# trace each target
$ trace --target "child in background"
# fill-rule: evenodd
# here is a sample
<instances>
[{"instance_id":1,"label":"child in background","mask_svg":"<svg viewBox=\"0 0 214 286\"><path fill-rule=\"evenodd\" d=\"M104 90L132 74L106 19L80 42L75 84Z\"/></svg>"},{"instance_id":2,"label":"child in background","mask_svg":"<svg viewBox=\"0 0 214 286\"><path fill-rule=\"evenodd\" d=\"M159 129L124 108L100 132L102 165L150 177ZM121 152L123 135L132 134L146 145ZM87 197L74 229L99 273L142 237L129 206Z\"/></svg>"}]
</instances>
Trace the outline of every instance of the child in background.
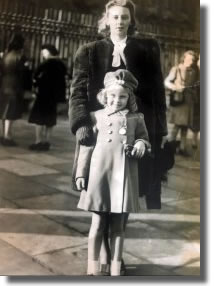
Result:
<instances>
[{"instance_id":1,"label":"child in background","mask_svg":"<svg viewBox=\"0 0 214 286\"><path fill-rule=\"evenodd\" d=\"M150 148L147 131L142 113L137 113L137 107L135 99L134 91L137 87L138 83L134 76L127 70L120 69L116 71L107 73L104 79L104 87L98 95L98 99L105 109L90 113L91 119L93 123L94 139L94 146L86 146L80 145L76 176L76 183L77 187L81 192L78 208L93 212L91 225L88 240L88 275L99 275L99 260L100 250L106 223L110 222L110 243L111 259L110 272L111 276L119 276L120 274L124 237L124 221L129 213L134 213L138 212L139 193L138 186L138 164L137 159L142 158L147 148Z\"/></svg>"}]
</instances>

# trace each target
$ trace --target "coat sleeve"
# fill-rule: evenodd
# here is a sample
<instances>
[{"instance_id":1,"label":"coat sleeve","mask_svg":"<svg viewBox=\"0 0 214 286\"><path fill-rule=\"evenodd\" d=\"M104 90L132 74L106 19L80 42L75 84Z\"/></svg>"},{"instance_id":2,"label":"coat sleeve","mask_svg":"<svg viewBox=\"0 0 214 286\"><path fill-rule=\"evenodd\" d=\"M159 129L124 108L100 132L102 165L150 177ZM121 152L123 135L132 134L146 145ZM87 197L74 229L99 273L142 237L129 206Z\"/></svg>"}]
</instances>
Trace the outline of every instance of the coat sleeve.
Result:
<instances>
[{"instance_id":1,"label":"coat sleeve","mask_svg":"<svg viewBox=\"0 0 214 286\"><path fill-rule=\"evenodd\" d=\"M157 42L153 40L152 45L152 60L154 75L154 99L156 118L156 134L160 136L164 136L167 135L167 131L166 110L166 101L164 83L161 67L160 56L160 48Z\"/></svg>"},{"instance_id":2,"label":"coat sleeve","mask_svg":"<svg viewBox=\"0 0 214 286\"><path fill-rule=\"evenodd\" d=\"M90 168L91 158L96 142L97 131L96 124L96 117L93 111L89 114L93 126L94 138L94 144L89 146L81 145L80 146L77 163L77 167L75 179L76 178L82 177L88 179L89 173Z\"/></svg>"},{"instance_id":3,"label":"coat sleeve","mask_svg":"<svg viewBox=\"0 0 214 286\"><path fill-rule=\"evenodd\" d=\"M88 103L88 99L87 90L89 78L89 50L86 44L78 49L75 57L73 69L73 75L72 79L70 96L69 103L69 118L71 129L71 131L75 134L78 128L90 123L90 118L88 108L87 109Z\"/></svg>"},{"instance_id":4,"label":"coat sleeve","mask_svg":"<svg viewBox=\"0 0 214 286\"><path fill-rule=\"evenodd\" d=\"M142 140L145 144L148 147L146 148L150 148L149 138L147 129L145 123L144 119L144 115L141 113L139 113L138 116L137 126L136 128L135 143L140 140Z\"/></svg>"},{"instance_id":5,"label":"coat sleeve","mask_svg":"<svg viewBox=\"0 0 214 286\"><path fill-rule=\"evenodd\" d=\"M91 156L93 152L94 146L90 146L80 145L78 160L77 165L76 175L76 179L80 177L87 178L88 178L90 166Z\"/></svg>"},{"instance_id":6,"label":"coat sleeve","mask_svg":"<svg viewBox=\"0 0 214 286\"><path fill-rule=\"evenodd\" d=\"M174 67L172 67L169 73L164 82L166 88L171 89L175 88L175 86L173 82L175 81L177 74L177 69L174 65Z\"/></svg>"}]
</instances>

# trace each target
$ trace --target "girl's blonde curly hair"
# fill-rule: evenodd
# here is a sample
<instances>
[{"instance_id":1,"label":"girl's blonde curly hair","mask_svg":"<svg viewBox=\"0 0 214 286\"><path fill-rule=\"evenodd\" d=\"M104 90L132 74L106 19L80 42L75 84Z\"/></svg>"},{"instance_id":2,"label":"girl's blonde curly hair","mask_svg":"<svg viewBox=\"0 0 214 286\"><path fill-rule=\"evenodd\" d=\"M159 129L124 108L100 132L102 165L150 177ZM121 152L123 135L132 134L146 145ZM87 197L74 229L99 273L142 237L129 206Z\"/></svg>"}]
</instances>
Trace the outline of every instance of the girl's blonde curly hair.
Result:
<instances>
[{"instance_id":1,"label":"girl's blonde curly hair","mask_svg":"<svg viewBox=\"0 0 214 286\"><path fill-rule=\"evenodd\" d=\"M127 109L129 109L129 111L133 113L138 111L137 103L136 101L136 97L134 93L131 89L125 88L124 88L127 92L129 96L129 98L127 104ZM107 106L107 90L109 89L103 88L97 95L97 99L99 103L105 107Z\"/></svg>"}]
</instances>

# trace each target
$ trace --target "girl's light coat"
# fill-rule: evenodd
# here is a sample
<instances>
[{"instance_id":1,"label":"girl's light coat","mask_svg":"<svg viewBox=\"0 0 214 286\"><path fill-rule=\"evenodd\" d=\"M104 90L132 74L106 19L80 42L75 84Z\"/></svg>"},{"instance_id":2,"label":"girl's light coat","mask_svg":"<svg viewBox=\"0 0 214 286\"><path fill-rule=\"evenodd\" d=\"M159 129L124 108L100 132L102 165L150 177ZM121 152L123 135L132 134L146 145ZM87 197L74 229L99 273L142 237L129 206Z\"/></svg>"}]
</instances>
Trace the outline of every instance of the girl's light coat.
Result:
<instances>
[{"instance_id":1,"label":"girl's light coat","mask_svg":"<svg viewBox=\"0 0 214 286\"><path fill-rule=\"evenodd\" d=\"M90 114L94 125L94 131L96 138L96 144L94 147L80 146L77 169L76 178L81 177L88 177L88 182L87 191L82 191L78 207L85 210L111 212L117 213L128 212L138 212L139 191L138 188L138 164L137 159L129 158L125 155L124 148L124 144L129 144L134 145L137 139L143 140L148 146L148 135L144 120L143 114L139 113L130 113L126 110L113 113L107 108L94 112ZM119 130L124 124L124 119L127 123L127 133L124 135L119 134Z\"/></svg>"}]
</instances>

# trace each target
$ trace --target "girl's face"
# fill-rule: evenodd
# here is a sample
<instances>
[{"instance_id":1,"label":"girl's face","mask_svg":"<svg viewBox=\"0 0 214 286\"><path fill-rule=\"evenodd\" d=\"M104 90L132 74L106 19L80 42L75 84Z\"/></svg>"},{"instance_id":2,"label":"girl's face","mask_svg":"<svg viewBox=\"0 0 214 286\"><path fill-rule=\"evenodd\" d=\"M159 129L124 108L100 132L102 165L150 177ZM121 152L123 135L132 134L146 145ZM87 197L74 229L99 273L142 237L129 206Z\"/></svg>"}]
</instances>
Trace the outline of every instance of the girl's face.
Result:
<instances>
[{"instance_id":1,"label":"girl's face","mask_svg":"<svg viewBox=\"0 0 214 286\"><path fill-rule=\"evenodd\" d=\"M110 28L110 32L112 36L118 36L121 38L126 37L129 26L131 22L131 17L129 9L125 7L117 6L113 6L108 10L107 19L107 24L108 24Z\"/></svg>"},{"instance_id":2,"label":"girl's face","mask_svg":"<svg viewBox=\"0 0 214 286\"><path fill-rule=\"evenodd\" d=\"M107 89L107 106L113 110L111 111L117 111L125 109L127 106L128 101L129 97L129 95L126 89L123 87L119 85L115 85L115 87L110 89Z\"/></svg>"}]
</instances>

